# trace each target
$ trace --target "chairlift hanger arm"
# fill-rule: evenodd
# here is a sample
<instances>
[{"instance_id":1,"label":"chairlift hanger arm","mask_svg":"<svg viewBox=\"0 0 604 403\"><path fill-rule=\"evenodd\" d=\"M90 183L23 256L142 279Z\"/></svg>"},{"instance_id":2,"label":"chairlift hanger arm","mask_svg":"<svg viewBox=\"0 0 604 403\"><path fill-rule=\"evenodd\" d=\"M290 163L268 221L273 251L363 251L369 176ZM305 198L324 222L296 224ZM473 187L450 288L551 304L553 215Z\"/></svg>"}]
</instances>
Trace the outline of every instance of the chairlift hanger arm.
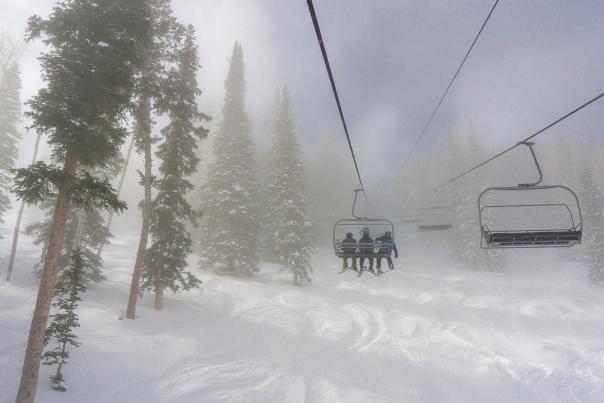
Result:
<instances>
[{"instance_id":1,"label":"chairlift hanger arm","mask_svg":"<svg viewBox=\"0 0 604 403\"><path fill-rule=\"evenodd\" d=\"M534 143L529 141L524 141L518 144L520 145L524 145L528 147L529 149L539 175L539 179L535 182L529 183L522 183L518 185L519 187L524 188L534 187L538 185L542 182L543 178L543 174L539 163L535 152L533 147Z\"/></svg>"},{"instance_id":2,"label":"chairlift hanger arm","mask_svg":"<svg viewBox=\"0 0 604 403\"><path fill-rule=\"evenodd\" d=\"M359 192L363 192L365 194L363 189L355 189L354 192L354 197L352 209L352 216L357 219L367 219L367 217L361 217L356 215L355 210L358 194Z\"/></svg>"}]
</instances>

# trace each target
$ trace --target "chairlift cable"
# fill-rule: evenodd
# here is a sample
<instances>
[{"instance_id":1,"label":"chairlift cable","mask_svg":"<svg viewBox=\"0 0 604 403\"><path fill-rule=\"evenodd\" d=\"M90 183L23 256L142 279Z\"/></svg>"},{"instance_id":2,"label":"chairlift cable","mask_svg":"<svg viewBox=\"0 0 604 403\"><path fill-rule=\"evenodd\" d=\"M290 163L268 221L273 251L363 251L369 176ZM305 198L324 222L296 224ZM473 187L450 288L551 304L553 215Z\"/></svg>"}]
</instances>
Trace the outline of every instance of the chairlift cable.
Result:
<instances>
[{"instance_id":1,"label":"chairlift cable","mask_svg":"<svg viewBox=\"0 0 604 403\"><path fill-rule=\"evenodd\" d=\"M314 6L312 0L307 0L307 4L321 51L323 59L329 78L331 86L335 99L343 127L347 140L361 190L362 190L366 200L367 200L365 189L357 162L344 115L334 78L330 65L327 53L320 29Z\"/></svg>"},{"instance_id":2,"label":"chairlift cable","mask_svg":"<svg viewBox=\"0 0 604 403\"><path fill-rule=\"evenodd\" d=\"M596 96L557 119L541 129L522 140L473 167L446 181L431 190L437 190L452 183L476 170L507 153L522 144L529 141L578 112L595 102L604 97L604 92L603 92Z\"/></svg>"},{"instance_id":3,"label":"chairlift cable","mask_svg":"<svg viewBox=\"0 0 604 403\"><path fill-rule=\"evenodd\" d=\"M411 158L437 113L444 100L463 67L470 54L477 42L485 27L498 4L500 0L496 0L490 10L481 27L467 51L460 64L441 97L432 112L428 120L424 126L407 156L401 166L401 170L403 170L411 159Z\"/></svg>"}]
</instances>

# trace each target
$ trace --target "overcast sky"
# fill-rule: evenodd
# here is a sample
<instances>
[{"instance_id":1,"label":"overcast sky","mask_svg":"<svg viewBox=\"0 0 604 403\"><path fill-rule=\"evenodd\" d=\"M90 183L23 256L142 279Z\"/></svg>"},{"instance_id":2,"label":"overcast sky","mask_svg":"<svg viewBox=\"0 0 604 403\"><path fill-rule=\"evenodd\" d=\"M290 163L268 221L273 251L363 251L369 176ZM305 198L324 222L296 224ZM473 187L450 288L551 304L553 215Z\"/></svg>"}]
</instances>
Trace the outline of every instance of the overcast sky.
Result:
<instances>
[{"instance_id":1,"label":"overcast sky","mask_svg":"<svg viewBox=\"0 0 604 403\"><path fill-rule=\"evenodd\" d=\"M389 169L388 181L397 175L401 160L418 134L492 5L493 0L420 0L408 1L314 0L360 165L369 187ZM489 148L506 145L527 135L604 90L604 0L501 0L488 25L423 142L421 148L442 147L449 132L464 135L471 121ZM197 32L202 69L199 74L200 87L205 92L200 98L201 108L214 117L211 129L219 122L228 58L235 40L242 42L247 68L248 106L259 142L266 138L274 93L279 86L287 84L291 90L299 135L310 153L314 152L320 134L329 131L344 148L344 138L312 26L304 0L173 0L175 12L182 22L193 24ZM0 26L7 31L21 35L27 17L32 14L47 16L54 2L49 0L0 0ZM592 142L601 139L604 126L604 100L560 126L552 135L586 136ZM42 84L36 58L42 49L39 43L28 44L22 60L23 100L29 99ZM33 142L31 134L23 143L22 162L28 159Z\"/></svg>"}]
</instances>

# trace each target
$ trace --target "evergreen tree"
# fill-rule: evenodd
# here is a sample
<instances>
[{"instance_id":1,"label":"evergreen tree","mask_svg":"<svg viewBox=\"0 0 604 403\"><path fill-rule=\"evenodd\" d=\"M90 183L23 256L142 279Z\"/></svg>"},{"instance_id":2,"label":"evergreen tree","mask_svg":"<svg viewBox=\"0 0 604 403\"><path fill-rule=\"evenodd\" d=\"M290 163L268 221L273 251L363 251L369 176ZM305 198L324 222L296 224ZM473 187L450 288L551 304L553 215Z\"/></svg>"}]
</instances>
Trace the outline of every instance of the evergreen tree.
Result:
<instances>
[{"instance_id":1,"label":"evergreen tree","mask_svg":"<svg viewBox=\"0 0 604 403\"><path fill-rule=\"evenodd\" d=\"M56 312L50 316L51 321L46 331L44 341L45 346L54 341L54 347L43 354L44 365L57 365L57 370L50 378L53 389L65 392L64 379L62 368L67 362L70 356L69 346L76 347L80 346L73 329L80 326L76 310L81 299L80 295L86 291L85 273L89 271L86 260L79 249L75 249L71 255L71 262L68 268L60 278L55 288L54 302L52 304Z\"/></svg>"},{"instance_id":2,"label":"evergreen tree","mask_svg":"<svg viewBox=\"0 0 604 403\"><path fill-rule=\"evenodd\" d=\"M109 182L78 170L78 164L92 168L105 166L118 151L126 136L126 131L123 126L125 114L130 105L136 68L142 64L140 53L141 45L148 41L149 8L144 0L65 0L57 3L48 19L44 20L38 16L30 17L28 29L29 38L34 39L43 36L47 51L39 58L46 84L29 102L30 111L28 115L35 130L47 136L53 164L39 162L18 171L15 180L15 191L19 197L29 203L39 204L56 193L56 204L37 298L32 319L17 398L17 403L34 403L47 321L55 286L59 259L64 238L65 226L71 205L88 209L103 208L122 210L126 205L118 200Z\"/></svg>"},{"instance_id":3,"label":"evergreen tree","mask_svg":"<svg viewBox=\"0 0 604 403\"><path fill-rule=\"evenodd\" d=\"M192 242L187 227L188 222L196 226L199 213L191 207L185 196L194 187L187 178L196 171L199 160L196 154L198 140L207 136L207 129L196 125L209 117L199 112L196 97L202 93L198 88L196 76L199 65L193 27L189 26L183 33L184 39L177 66L170 71L166 94L168 104L170 123L162 129L162 135L165 140L158 148L156 155L162 161L159 170L162 177L154 182L157 194L153 202L151 223L152 245L148 248L142 278L141 291L155 290L155 309L162 309L164 288L169 288L174 292L198 287L201 282L191 273L185 270L187 265L187 257L192 253Z\"/></svg>"},{"instance_id":4,"label":"evergreen tree","mask_svg":"<svg viewBox=\"0 0 604 403\"><path fill-rule=\"evenodd\" d=\"M313 249L310 220L306 211L304 176L302 161L301 157L302 151L296 137L293 120L291 114L290 96L288 91L285 87L275 109L272 130L272 142L269 153L269 160L270 182L268 188L268 204L271 214L267 219L267 226L268 244L274 259L292 272L294 285L302 285L310 283L312 268L310 264L310 259Z\"/></svg>"},{"instance_id":5,"label":"evergreen tree","mask_svg":"<svg viewBox=\"0 0 604 403\"><path fill-rule=\"evenodd\" d=\"M102 260L96 252L100 246L108 244L113 236L106 227L101 208L87 208L75 206L70 209L66 224L64 238L59 261L59 273L68 268L72 253L75 249L79 249L87 262L86 269L84 274L86 281L97 282L104 280L102 273ZM39 266L43 264L51 229L54 206L54 198L50 197L40 205L46 216L44 221L33 223L27 226L24 232L29 235L34 237L34 244L42 247L42 251ZM113 159L107 167L90 170L93 176L108 181L117 174L123 162L119 157ZM87 170L80 168L79 172L85 174Z\"/></svg>"},{"instance_id":6,"label":"evergreen tree","mask_svg":"<svg viewBox=\"0 0 604 403\"><path fill-rule=\"evenodd\" d=\"M141 175L144 189L144 196L142 204L142 221L138 248L131 283L126 314L126 318L135 320L137 300L147 245L152 216L152 188L153 184L152 161L152 144L160 139L153 137L151 132L154 123L153 114L160 115L165 112L164 91L167 73L167 66L174 61L174 56L170 50L173 46L178 25L172 13L170 0L147 0L151 11L150 20L150 33L151 39L143 49L143 57L144 63L137 77L136 90L136 107L133 114L135 125L134 133L135 143L138 152L143 154L144 162L144 171Z\"/></svg>"},{"instance_id":7,"label":"evergreen tree","mask_svg":"<svg viewBox=\"0 0 604 403\"><path fill-rule=\"evenodd\" d=\"M240 44L235 43L230 61L230 66L225 85L225 101L223 109L223 119L217 132L214 143L214 160L209 166L207 182L203 183L200 203L203 214L201 239L202 267L208 267L221 274L244 276L250 276L259 271L257 249L259 233L257 183L253 146L250 136L249 120L245 108L245 86L243 52Z\"/></svg>"},{"instance_id":8,"label":"evergreen tree","mask_svg":"<svg viewBox=\"0 0 604 403\"><path fill-rule=\"evenodd\" d=\"M471 227L472 223L468 223L468 219L472 220L471 213L471 203L472 195L467 192L468 182L468 178L463 178L448 189L451 202L451 211L453 220L452 237L451 236L453 254L457 259L461 260L465 249L474 237L478 236L479 230ZM451 175L461 171L464 167L465 155L465 151L458 136L452 135L449 141L446 154L447 170Z\"/></svg>"},{"instance_id":9,"label":"evergreen tree","mask_svg":"<svg viewBox=\"0 0 604 403\"><path fill-rule=\"evenodd\" d=\"M0 223L4 222L2 218L5 212L10 209L10 204L9 193L11 186L11 169L13 169L15 161L17 157L17 144L21 137L16 125L20 120L21 106L19 94L21 86L17 62L13 62L0 72Z\"/></svg>"},{"instance_id":10,"label":"evergreen tree","mask_svg":"<svg viewBox=\"0 0 604 403\"><path fill-rule=\"evenodd\" d=\"M597 183L591 170L586 166L580 171L581 185L580 199L582 204L582 209L583 219L589 229L584 234L582 241L583 258L585 263L589 269L589 277L591 281L595 283L604 284L604 213L603 209L604 203L604 189Z\"/></svg>"},{"instance_id":11,"label":"evergreen tree","mask_svg":"<svg viewBox=\"0 0 604 403\"><path fill-rule=\"evenodd\" d=\"M488 186L487 177L484 170L478 170L470 176L463 179L452 185L451 193L453 221L453 250L456 257L469 268L476 270L499 270L503 264L503 254L499 250L480 249L480 232L476 202L481 191ZM460 149L458 144L454 142L450 145L449 159L452 168L464 161L479 161L485 153L478 144L477 137L471 126L469 138L465 152Z\"/></svg>"},{"instance_id":12,"label":"evergreen tree","mask_svg":"<svg viewBox=\"0 0 604 403\"><path fill-rule=\"evenodd\" d=\"M71 208L66 222L65 235L58 264L60 273L68 268L72 251L76 248L80 248L80 253L85 257L87 263L84 274L86 281L97 282L104 280L102 273L102 260L96 253L100 245L107 244L113 236L105 226L105 221L99 209L94 209L87 211L82 208ZM30 224L25 228L24 233L34 237L34 243L43 249L38 267L43 264L51 229L55 200L51 198L45 201L42 206L46 216L44 221Z\"/></svg>"}]
</instances>

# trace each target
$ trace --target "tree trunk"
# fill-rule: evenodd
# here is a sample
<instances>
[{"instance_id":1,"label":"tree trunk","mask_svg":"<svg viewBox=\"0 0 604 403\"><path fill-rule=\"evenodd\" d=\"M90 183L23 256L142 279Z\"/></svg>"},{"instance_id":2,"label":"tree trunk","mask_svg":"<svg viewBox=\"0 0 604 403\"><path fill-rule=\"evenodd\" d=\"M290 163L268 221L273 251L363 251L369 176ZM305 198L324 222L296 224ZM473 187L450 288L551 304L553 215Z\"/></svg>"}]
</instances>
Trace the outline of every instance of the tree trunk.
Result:
<instances>
[{"instance_id":1,"label":"tree trunk","mask_svg":"<svg viewBox=\"0 0 604 403\"><path fill-rule=\"evenodd\" d=\"M166 272L165 268L165 264L163 260L165 253L165 239L164 232L160 230L159 245L159 254L162 260L159 272L155 274L155 297L154 308L157 310L161 310L163 305L164 287L163 278Z\"/></svg>"},{"instance_id":2,"label":"tree trunk","mask_svg":"<svg viewBox=\"0 0 604 403\"><path fill-rule=\"evenodd\" d=\"M122 171L120 179L118 185L117 191L117 195L119 198L124 183L125 177L129 163L133 147L135 143L135 135L134 132L126 155L126 157ZM106 230L109 231L111 227L114 212L112 209L109 213L107 222L106 226ZM97 251L97 257L101 257L103 249L106 244L102 243Z\"/></svg>"},{"instance_id":3,"label":"tree trunk","mask_svg":"<svg viewBox=\"0 0 604 403\"><path fill-rule=\"evenodd\" d=\"M13 269L17 246L18 244L18 239L20 230L20 226L25 207L25 202L22 201L17 218L14 230L9 261L6 273L6 281L10 282ZM36 139L32 161L32 164L36 162L39 145L41 138L41 134L39 133Z\"/></svg>"},{"instance_id":4,"label":"tree trunk","mask_svg":"<svg viewBox=\"0 0 604 403\"><path fill-rule=\"evenodd\" d=\"M87 217L86 212L84 209L80 209L78 213L77 220L76 231L74 235L74 239L72 247L72 249L70 250L74 251L79 248L80 248L82 235L83 234L83 230Z\"/></svg>"},{"instance_id":5,"label":"tree trunk","mask_svg":"<svg viewBox=\"0 0 604 403\"><path fill-rule=\"evenodd\" d=\"M16 403L33 403L35 397L38 380L39 368L43 349L45 332L54 291L59 259L64 237L65 227L70 205L70 195L77 166L77 156L69 150L65 156L64 171L65 175L59 187L57 201L54 212L50 236L39 288L28 339Z\"/></svg>"},{"instance_id":6,"label":"tree trunk","mask_svg":"<svg viewBox=\"0 0 604 403\"><path fill-rule=\"evenodd\" d=\"M141 274L143 266L149 231L151 215L151 197L152 177L151 132L150 117L151 107L149 98L144 97L141 101L140 109L138 112L138 130L135 131L135 135L139 134L144 150L144 197L142 213L142 222L141 231L136 260L133 272L127 309L126 318L131 319L135 319L136 313L136 307Z\"/></svg>"},{"instance_id":7,"label":"tree trunk","mask_svg":"<svg viewBox=\"0 0 604 403\"><path fill-rule=\"evenodd\" d=\"M157 280L155 286L155 295L154 308L157 310L161 310L163 306L163 302L164 288L162 283L161 280Z\"/></svg>"}]
</instances>

